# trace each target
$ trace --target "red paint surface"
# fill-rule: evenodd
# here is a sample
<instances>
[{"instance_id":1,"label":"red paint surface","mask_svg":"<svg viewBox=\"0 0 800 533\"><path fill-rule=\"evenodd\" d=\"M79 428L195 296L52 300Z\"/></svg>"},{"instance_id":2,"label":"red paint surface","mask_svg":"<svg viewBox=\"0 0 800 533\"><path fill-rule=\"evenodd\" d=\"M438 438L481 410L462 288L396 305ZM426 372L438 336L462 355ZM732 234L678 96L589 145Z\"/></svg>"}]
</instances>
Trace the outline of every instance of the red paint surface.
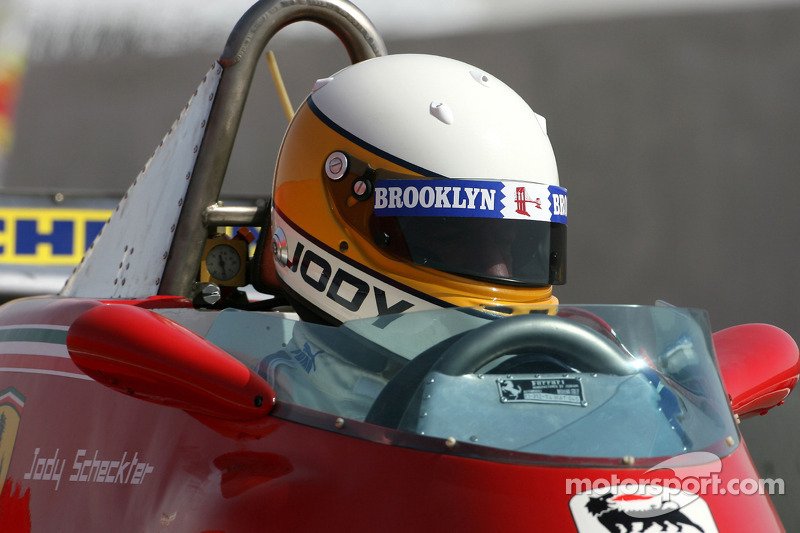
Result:
<instances>
[{"instance_id":1,"label":"red paint surface","mask_svg":"<svg viewBox=\"0 0 800 533\"><path fill-rule=\"evenodd\" d=\"M415 531L495 531L505 526L534 531L570 531L574 529L565 482L570 478L602 479L647 477L644 468L570 468L563 466L526 466L459 457L442 446L442 453L425 452L349 436L333 428L319 429L269 416L257 422L199 420L181 410L135 399L92 381L11 372L0 376L27 397L7 477L19 494L28 495L32 532L62 531L66 520L71 531L113 531L117 533L148 531ZM767 496L703 495L721 532L781 530ZM140 484L79 481L78 451L105 461L134 456L154 468ZM19 323L15 309L31 324L60 323L66 316L77 317L76 306L88 310L97 304L65 300L57 304L42 300L37 314L32 303L0 309L0 323ZM722 460L722 479L758 478L744 444ZM33 459L38 448L39 458L57 457L66 461L58 490L54 481L25 479L35 468Z\"/></svg>"},{"instance_id":2,"label":"red paint surface","mask_svg":"<svg viewBox=\"0 0 800 533\"><path fill-rule=\"evenodd\" d=\"M275 393L265 381L232 356L194 333L166 318L141 307L125 305L102 305L90 309L75 320L69 330L67 344L71 358L79 368L97 381L120 392L158 403L188 409L197 414L220 417L229 420L246 420L266 416L275 401Z\"/></svg>"},{"instance_id":3,"label":"red paint surface","mask_svg":"<svg viewBox=\"0 0 800 533\"><path fill-rule=\"evenodd\" d=\"M800 372L800 357L797 344L787 333L777 327L765 324L746 324L725 329L713 334L713 342L725 387L730 396L733 410L743 418L757 414L765 414L768 410L782 402L797 383Z\"/></svg>"}]
</instances>

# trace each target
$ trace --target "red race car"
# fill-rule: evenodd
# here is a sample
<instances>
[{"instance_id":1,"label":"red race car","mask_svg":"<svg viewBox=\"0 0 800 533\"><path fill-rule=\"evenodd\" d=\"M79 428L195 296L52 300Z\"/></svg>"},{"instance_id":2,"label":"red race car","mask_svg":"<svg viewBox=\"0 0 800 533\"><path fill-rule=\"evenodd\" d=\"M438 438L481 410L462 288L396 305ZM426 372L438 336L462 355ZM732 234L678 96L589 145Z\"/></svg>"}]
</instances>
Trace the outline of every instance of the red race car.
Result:
<instances>
[{"instance_id":1,"label":"red race car","mask_svg":"<svg viewBox=\"0 0 800 533\"><path fill-rule=\"evenodd\" d=\"M0 307L0 517L3 531L372 531L495 530L650 532L774 531L783 529L768 494L782 489L781 480L759 479L737 426L740 418L769 411L791 393L800 372L797 344L783 331L768 325L742 325L711 334L705 312L669 306L571 306L554 303L473 307L418 304L412 299L396 301L387 276L372 271L369 284L346 273L345 246L327 256L285 243L292 237L269 228L265 205L227 207L217 201L252 74L267 42L279 28L301 19L322 23L340 36L354 63L385 54L384 45L365 15L344 0L258 2L236 26L224 51L58 296L20 299ZM280 290L274 268L286 268L335 303L356 310L369 301L379 312L332 323L303 320L279 298L254 301L238 288L248 284ZM548 203L518 190L507 198L521 216ZM369 196L372 182L355 180L349 186L355 203ZM223 227L262 228L250 258L251 230L217 233ZM326 161L327 180L339 181L342 159ZM566 196L550 202L551 212L566 217ZM453 118L439 105L430 114L444 124Z\"/></svg>"}]
</instances>

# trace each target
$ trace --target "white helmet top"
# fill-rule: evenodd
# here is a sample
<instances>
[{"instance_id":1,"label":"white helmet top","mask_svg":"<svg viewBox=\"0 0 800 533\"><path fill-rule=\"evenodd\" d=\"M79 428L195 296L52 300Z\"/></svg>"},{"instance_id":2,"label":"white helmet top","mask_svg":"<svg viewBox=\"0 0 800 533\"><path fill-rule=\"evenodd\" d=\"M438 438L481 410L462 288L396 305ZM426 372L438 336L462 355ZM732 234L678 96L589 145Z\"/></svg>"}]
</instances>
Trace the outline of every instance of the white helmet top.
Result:
<instances>
[{"instance_id":1,"label":"white helmet top","mask_svg":"<svg viewBox=\"0 0 800 533\"><path fill-rule=\"evenodd\" d=\"M556 162L546 131L545 119L535 113L520 96L500 80L480 69L456 60L430 55L403 54L385 56L353 65L316 84L309 101L341 130L423 175L437 175L447 177L479 177L483 179L509 179L553 185L559 184Z\"/></svg>"}]
</instances>

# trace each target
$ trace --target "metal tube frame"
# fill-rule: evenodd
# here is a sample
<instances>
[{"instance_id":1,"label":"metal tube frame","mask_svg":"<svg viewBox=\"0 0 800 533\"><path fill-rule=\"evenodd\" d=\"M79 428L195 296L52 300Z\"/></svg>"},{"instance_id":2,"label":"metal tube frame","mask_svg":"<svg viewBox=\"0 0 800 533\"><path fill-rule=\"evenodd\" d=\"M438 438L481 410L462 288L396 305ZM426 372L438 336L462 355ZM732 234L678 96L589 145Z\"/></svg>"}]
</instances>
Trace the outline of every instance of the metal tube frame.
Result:
<instances>
[{"instance_id":1,"label":"metal tube frame","mask_svg":"<svg viewBox=\"0 0 800 533\"><path fill-rule=\"evenodd\" d=\"M260 0L245 13L231 32L219 62L223 70L202 143L199 151L158 293L191 297L207 232L209 209L217 203L246 101L257 64L268 42L281 28L298 21L316 22L332 31L343 43L353 63L386 54L386 49L382 39L368 18L347 0ZM214 224L223 222L213 215Z\"/></svg>"}]
</instances>

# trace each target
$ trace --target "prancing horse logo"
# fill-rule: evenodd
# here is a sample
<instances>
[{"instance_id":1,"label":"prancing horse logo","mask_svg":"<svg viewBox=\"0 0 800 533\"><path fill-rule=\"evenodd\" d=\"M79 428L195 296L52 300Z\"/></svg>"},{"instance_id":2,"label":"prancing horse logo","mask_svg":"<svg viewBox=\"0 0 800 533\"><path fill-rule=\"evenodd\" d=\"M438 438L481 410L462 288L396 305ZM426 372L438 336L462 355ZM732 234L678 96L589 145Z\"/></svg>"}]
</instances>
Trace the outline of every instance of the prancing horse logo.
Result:
<instances>
[{"instance_id":1,"label":"prancing horse logo","mask_svg":"<svg viewBox=\"0 0 800 533\"><path fill-rule=\"evenodd\" d=\"M13 388L8 388L0 392L0 487L4 486L8 472L16 438L21 418L21 413L25 399L23 395Z\"/></svg>"},{"instance_id":2,"label":"prancing horse logo","mask_svg":"<svg viewBox=\"0 0 800 533\"><path fill-rule=\"evenodd\" d=\"M708 506L700 495L673 487L658 485L638 484L591 489L578 493L571 498L569 505L578 532L644 533L666 532L699 533L717 533L718 529Z\"/></svg>"}]
</instances>

